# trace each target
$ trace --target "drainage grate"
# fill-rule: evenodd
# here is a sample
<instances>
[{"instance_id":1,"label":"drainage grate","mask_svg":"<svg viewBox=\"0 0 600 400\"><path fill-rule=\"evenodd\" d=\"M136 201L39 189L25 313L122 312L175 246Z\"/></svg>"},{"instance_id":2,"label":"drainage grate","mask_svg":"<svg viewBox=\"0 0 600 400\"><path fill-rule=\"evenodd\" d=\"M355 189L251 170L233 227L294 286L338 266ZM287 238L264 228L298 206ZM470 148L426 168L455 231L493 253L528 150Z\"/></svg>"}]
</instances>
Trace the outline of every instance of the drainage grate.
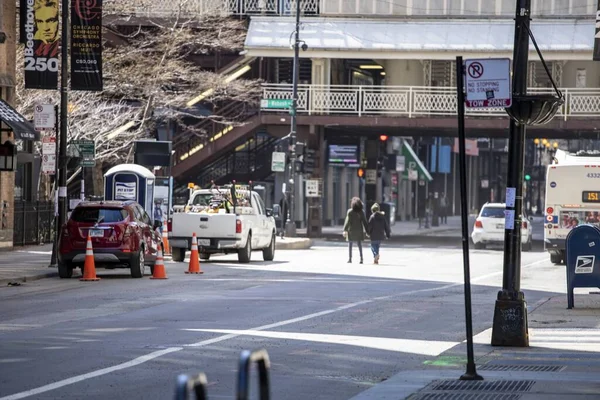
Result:
<instances>
[{"instance_id":1,"label":"drainage grate","mask_svg":"<svg viewBox=\"0 0 600 400\"><path fill-rule=\"evenodd\" d=\"M472 381L450 380L440 380L434 382L424 390L429 391L466 391L489 392L526 392L530 390L535 383L535 381L529 380L508 380L486 381Z\"/></svg>"},{"instance_id":2,"label":"drainage grate","mask_svg":"<svg viewBox=\"0 0 600 400\"><path fill-rule=\"evenodd\" d=\"M499 365L492 364L488 365L484 365L477 367L478 370L487 371L514 371L537 372L559 372L565 369L565 366L538 365Z\"/></svg>"},{"instance_id":3,"label":"drainage grate","mask_svg":"<svg viewBox=\"0 0 600 400\"><path fill-rule=\"evenodd\" d=\"M467 393L469 394L461 393L419 393L409 398L409 400L518 400L523 396L519 394L479 394Z\"/></svg>"}]
</instances>

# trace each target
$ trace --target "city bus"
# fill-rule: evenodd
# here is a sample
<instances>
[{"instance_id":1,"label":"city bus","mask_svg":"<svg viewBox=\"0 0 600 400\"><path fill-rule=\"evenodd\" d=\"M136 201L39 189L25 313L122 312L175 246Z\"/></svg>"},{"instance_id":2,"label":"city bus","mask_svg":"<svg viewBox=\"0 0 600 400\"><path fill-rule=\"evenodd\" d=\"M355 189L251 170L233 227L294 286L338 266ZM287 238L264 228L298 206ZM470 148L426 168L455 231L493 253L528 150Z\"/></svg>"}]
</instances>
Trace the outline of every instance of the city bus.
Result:
<instances>
[{"instance_id":1,"label":"city bus","mask_svg":"<svg viewBox=\"0 0 600 400\"><path fill-rule=\"evenodd\" d=\"M544 241L545 249L549 252L551 260L554 264L561 264L565 262L565 244L566 238L571 229L581 224L587 224L600 225L600 153L592 155L586 154L577 155L557 150L553 163L548 166L546 177L544 233Z\"/></svg>"}]
</instances>

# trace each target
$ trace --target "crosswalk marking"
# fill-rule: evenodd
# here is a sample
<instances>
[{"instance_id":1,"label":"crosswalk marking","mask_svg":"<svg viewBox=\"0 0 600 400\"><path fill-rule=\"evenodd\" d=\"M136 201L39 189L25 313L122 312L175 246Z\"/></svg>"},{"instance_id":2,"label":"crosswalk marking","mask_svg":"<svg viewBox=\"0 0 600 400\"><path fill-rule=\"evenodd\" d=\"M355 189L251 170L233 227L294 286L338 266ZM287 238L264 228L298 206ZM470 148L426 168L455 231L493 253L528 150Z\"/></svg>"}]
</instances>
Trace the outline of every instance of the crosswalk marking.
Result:
<instances>
[{"instance_id":1,"label":"crosswalk marking","mask_svg":"<svg viewBox=\"0 0 600 400\"><path fill-rule=\"evenodd\" d=\"M183 329L187 331L203 332L261 337L276 339L293 340L333 344L354 346L374 349L431 356L437 356L460 343L458 342L427 340L405 339L359 336L307 333L270 331L262 330L234 330L212 329Z\"/></svg>"},{"instance_id":2,"label":"crosswalk marking","mask_svg":"<svg viewBox=\"0 0 600 400\"><path fill-rule=\"evenodd\" d=\"M594 328L561 329L547 328L532 328L528 328L530 347L544 348L556 350L565 350L587 352L600 352L600 329ZM491 339L492 329L490 328L482 332L474 337L474 343L481 344L491 344Z\"/></svg>"}]
</instances>

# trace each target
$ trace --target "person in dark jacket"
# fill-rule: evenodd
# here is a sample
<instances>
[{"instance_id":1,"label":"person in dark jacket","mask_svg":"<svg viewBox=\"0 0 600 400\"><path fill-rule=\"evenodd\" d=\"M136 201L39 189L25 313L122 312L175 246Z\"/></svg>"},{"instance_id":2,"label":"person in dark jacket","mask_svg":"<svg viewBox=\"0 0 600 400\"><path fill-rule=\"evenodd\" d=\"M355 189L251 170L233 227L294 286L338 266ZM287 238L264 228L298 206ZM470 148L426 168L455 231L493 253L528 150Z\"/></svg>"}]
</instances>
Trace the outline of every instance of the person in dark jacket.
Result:
<instances>
[{"instance_id":1,"label":"person in dark jacket","mask_svg":"<svg viewBox=\"0 0 600 400\"><path fill-rule=\"evenodd\" d=\"M360 264L364 263L363 262L362 241L366 239L364 233L368 227L367 221L363 209L364 207L362 202L358 197L354 197L351 201L351 208L348 210L343 229L345 238L348 242L349 248L349 258L348 263L352 263L352 243L357 241L360 257Z\"/></svg>"},{"instance_id":2,"label":"person in dark jacket","mask_svg":"<svg viewBox=\"0 0 600 400\"><path fill-rule=\"evenodd\" d=\"M372 213L369 219L367 231L371 240L371 248L374 258L374 264L378 264L380 257L380 246L382 241L390 238L390 228L388 219L383 212L380 211L380 206L376 203L371 206Z\"/></svg>"}]
</instances>

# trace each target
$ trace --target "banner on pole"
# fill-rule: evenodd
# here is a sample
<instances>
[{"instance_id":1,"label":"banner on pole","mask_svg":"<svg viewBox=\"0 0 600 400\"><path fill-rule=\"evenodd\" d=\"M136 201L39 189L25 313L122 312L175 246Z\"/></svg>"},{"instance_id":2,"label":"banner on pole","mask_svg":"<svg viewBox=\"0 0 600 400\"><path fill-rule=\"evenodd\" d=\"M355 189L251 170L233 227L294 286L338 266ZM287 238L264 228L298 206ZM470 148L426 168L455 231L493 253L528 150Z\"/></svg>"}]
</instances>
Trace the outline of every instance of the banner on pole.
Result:
<instances>
[{"instance_id":1,"label":"banner on pole","mask_svg":"<svg viewBox=\"0 0 600 400\"><path fill-rule=\"evenodd\" d=\"M71 0L71 90L98 91L102 91L103 87L102 64L102 0Z\"/></svg>"},{"instance_id":2,"label":"banner on pole","mask_svg":"<svg viewBox=\"0 0 600 400\"><path fill-rule=\"evenodd\" d=\"M24 68L25 88L38 89L57 89L58 85L59 53L60 34L59 27L59 0L21 0L20 7L20 23L21 41L24 45Z\"/></svg>"}]
</instances>

